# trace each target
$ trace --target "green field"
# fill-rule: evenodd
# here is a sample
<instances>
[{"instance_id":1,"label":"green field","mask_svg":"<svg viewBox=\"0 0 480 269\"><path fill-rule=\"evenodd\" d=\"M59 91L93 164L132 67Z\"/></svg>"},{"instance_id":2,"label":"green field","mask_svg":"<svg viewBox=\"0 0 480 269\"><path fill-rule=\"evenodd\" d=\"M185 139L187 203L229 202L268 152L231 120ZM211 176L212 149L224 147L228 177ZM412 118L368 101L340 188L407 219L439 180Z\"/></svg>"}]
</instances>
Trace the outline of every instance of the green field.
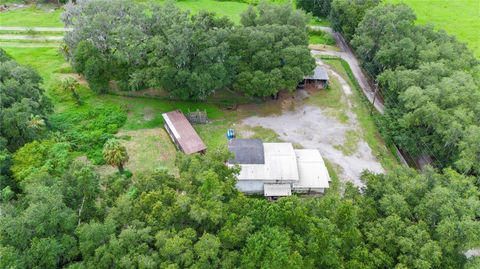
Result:
<instances>
[{"instance_id":1,"label":"green field","mask_svg":"<svg viewBox=\"0 0 480 269\"><path fill-rule=\"evenodd\" d=\"M388 3L404 3L408 5L414 10L417 15L418 24L434 23L436 29L444 29L450 34L455 35L459 40L468 44L469 48L471 48L477 57L480 57L480 0L384 0Z\"/></svg>"},{"instance_id":2,"label":"green field","mask_svg":"<svg viewBox=\"0 0 480 269\"><path fill-rule=\"evenodd\" d=\"M25 8L0 13L0 26L13 26L36 27L59 27L63 26L61 19L62 8L54 9L54 6L46 6L39 8L32 6ZM248 6L248 4L236 2L207 0L187 0L183 1L178 1L177 4L180 8L189 10L194 14L201 10L207 10L216 13L221 16L226 16L236 23L240 23L240 15ZM136 1L146 3L150 2L163 3L163 0L155 1L149 0L151 1Z\"/></svg>"},{"instance_id":3,"label":"green field","mask_svg":"<svg viewBox=\"0 0 480 269\"><path fill-rule=\"evenodd\" d=\"M37 8L34 6L30 6L30 7L18 9L0 13L0 26L10 26L33 27L62 27L61 14L64 10L61 8L57 8L56 10L54 6L46 6L41 8Z\"/></svg>"}]
</instances>

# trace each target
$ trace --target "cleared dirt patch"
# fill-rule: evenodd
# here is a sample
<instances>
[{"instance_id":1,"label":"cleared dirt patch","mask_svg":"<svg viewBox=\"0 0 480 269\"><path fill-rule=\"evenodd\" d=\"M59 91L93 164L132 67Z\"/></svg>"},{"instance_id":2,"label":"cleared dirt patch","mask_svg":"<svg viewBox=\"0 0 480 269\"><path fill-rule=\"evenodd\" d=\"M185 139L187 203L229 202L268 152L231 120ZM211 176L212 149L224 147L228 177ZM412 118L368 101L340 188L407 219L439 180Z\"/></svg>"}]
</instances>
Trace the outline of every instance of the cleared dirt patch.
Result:
<instances>
[{"instance_id":1,"label":"cleared dirt patch","mask_svg":"<svg viewBox=\"0 0 480 269\"><path fill-rule=\"evenodd\" d=\"M333 70L327 67L331 80L331 88L315 93L305 102L298 101L293 105L294 109L282 109L282 113L253 116L246 118L242 121L243 125L257 128L261 127L273 130L278 136L278 140L294 143L297 147L310 148L316 148L334 167L343 182L349 181L360 187L364 185L360 180L361 173L366 170L383 174L384 169L365 140L363 130L360 126L352 104L352 90L347 81Z\"/></svg>"},{"instance_id":2,"label":"cleared dirt patch","mask_svg":"<svg viewBox=\"0 0 480 269\"><path fill-rule=\"evenodd\" d=\"M300 145L305 148L317 148L325 158L335 165L341 167L340 178L343 181L350 181L359 186L365 185L359 180L362 171L366 169L371 171L380 173L385 172L379 162L374 156L371 149L365 141L358 136L354 141L349 140L348 135L354 130L359 131L352 123L348 124L342 123L325 111L320 108L312 106L305 106L298 108L292 112L287 112L281 115L265 117L251 117L244 120L243 123L250 126L262 126L274 130L279 136L281 140L288 141Z\"/></svg>"}]
</instances>

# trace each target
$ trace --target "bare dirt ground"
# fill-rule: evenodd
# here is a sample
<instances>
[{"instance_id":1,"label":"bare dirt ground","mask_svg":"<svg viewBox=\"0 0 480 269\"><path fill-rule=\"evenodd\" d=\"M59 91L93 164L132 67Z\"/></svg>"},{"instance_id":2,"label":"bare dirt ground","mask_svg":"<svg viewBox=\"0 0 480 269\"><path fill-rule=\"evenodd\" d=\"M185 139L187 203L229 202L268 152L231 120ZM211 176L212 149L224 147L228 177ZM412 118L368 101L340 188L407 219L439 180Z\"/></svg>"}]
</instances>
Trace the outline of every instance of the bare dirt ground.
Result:
<instances>
[{"instance_id":1,"label":"bare dirt ground","mask_svg":"<svg viewBox=\"0 0 480 269\"><path fill-rule=\"evenodd\" d=\"M329 74L337 79L340 83L343 93L342 102L346 102L346 109L345 113L348 117L348 121L341 121L331 113L330 109L312 105L304 102L296 104L294 110L284 110L283 114L278 114L267 116L257 116L249 117L243 120L242 124L250 126L260 126L271 129L276 132L281 140L290 142L300 145L305 148L315 148L319 150L322 155L336 167L340 168L338 172L340 179L344 182L349 181L360 187L365 186L360 180L361 171L368 170L379 173L385 172L380 163L373 154L371 149L367 143L363 140L362 131L359 125L356 115L352 110L349 96L352 94L352 90L346 81L339 75L331 70L329 70Z\"/></svg>"}]
</instances>

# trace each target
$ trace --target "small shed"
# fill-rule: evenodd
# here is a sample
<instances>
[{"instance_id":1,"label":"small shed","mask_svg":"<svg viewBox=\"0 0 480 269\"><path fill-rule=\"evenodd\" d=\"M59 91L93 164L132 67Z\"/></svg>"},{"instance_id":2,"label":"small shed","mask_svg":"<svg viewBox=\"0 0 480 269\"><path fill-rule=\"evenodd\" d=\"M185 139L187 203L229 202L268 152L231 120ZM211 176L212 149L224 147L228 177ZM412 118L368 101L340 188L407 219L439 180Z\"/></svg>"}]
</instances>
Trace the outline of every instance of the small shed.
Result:
<instances>
[{"instance_id":1,"label":"small shed","mask_svg":"<svg viewBox=\"0 0 480 269\"><path fill-rule=\"evenodd\" d=\"M182 151L186 154L191 154L199 152L204 154L206 147L204 143L188 120L185 116L181 111L176 110L167 113L163 113L162 115L165 121L165 128L178 149Z\"/></svg>"},{"instance_id":2,"label":"small shed","mask_svg":"<svg viewBox=\"0 0 480 269\"><path fill-rule=\"evenodd\" d=\"M320 66L315 67L313 75L309 76L305 76L303 82L305 86L313 85L316 88L322 89L327 87L329 78L326 69Z\"/></svg>"}]
</instances>

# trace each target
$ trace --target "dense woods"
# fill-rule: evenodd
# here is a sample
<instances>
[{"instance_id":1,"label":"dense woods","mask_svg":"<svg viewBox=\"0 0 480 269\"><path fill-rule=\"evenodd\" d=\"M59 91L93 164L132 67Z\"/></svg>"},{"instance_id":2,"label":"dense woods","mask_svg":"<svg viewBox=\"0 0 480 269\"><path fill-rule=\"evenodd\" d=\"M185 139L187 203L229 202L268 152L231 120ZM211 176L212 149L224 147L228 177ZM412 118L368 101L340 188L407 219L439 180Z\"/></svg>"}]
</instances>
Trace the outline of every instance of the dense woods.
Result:
<instances>
[{"instance_id":1,"label":"dense woods","mask_svg":"<svg viewBox=\"0 0 480 269\"><path fill-rule=\"evenodd\" d=\"M2 206L0 224L1 268L61 267L78 268L287 268L437 268L475 268L474 259L468 263L462 252L479 243L480 225L475 219L480 209L479 192L472 177L463 176L452 170L446 170L440 175L429 169L423 174L404 168L386 175L365 174L363 178L367 185L362 194L349 184L343 197L333 192L321 198L309 198L287 197L273 203L261 198L246 197L234 187L236 170L223 165L229 155L222 151L213 151L205 156L178 157L179 177L174 177L164 170L138 176L133 181L126 175L118 173L108 177L100 177L86 160L72 158L72 152L65 148L65 154L51 155L37 162L58 164L55 170L22 169L22 177L29 179L21 184L23 194L16 200ZM58 143L49 147L60 147Z\"/></svg>"},{"instance_id":2,"label":"dense woods","mask_svg":"<svg viewBox=\"0 0 480 269\"><path fill-rule=\"evenodd\" d=\"M203 100L216 91L228 87L251 96L269 96L283 89L292 90L305 74L310 74L314 68L314 60L307 49L308 41L305 25L308 19L303 12L295 10L289 4L275 5L263 1L256 7L250 7L242 16L242 26L235 26L227 17L219 18L208 12L201 12L192 16L186 11L182 11L170 1L163 5L146 6L128 1L79 1L76 5L68 4L63 18L66 25L75 29L66 34L67 54L77 72L84 74L92 89L102 93L108 89L110 79L117 81L120 88L124 90L137 90L154 87L165 90L175 97L187 100Z\"/></svg>"},{"instance_id":3,"label":"dense woods","mask_svg":"<svg viewBox=\"0 0 480 269\"><path fill-rule=\"evenodd\" d=\"M333 0L331 4L330 16L334 29L342 33L351 44L367 73L378 82L385 101L386 111L379 124L388 138L401 148L414 156L429 156L437 167L452 167L462 173L479 175L480 163L480 131L480 63L466 46L444 32L434 30L432 26L415 25L415 14L407 5L379 5L379 1ZM315 12L313 7L306 11Z\"/></svg>"}]
</instances>

